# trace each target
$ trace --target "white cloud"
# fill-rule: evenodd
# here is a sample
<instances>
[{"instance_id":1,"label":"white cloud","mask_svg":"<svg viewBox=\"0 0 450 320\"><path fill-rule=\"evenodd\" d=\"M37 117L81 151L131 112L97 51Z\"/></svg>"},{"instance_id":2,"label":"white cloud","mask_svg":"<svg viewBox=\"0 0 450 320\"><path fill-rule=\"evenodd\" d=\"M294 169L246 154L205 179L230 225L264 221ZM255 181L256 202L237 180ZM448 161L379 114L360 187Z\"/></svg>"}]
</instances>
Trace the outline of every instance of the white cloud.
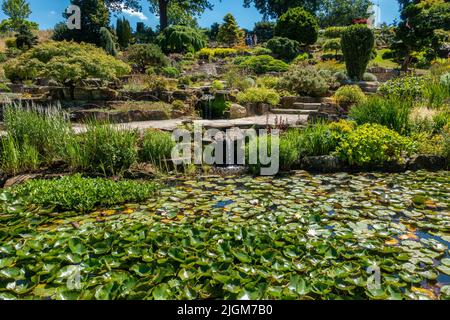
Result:
<instances>
[{"instance_id":1,"label":"white cloud","mask_svg":"<svg viewBox=\"0 0 450 320\"><path fill-rule=\"evenodd\" d=\"M141 20L148 20L147 16L144 13L136 11L131 9L127 9L122 6L122 11L123 13L133 17L139 18L137 19Z\"/></svg>"}]
</instances>

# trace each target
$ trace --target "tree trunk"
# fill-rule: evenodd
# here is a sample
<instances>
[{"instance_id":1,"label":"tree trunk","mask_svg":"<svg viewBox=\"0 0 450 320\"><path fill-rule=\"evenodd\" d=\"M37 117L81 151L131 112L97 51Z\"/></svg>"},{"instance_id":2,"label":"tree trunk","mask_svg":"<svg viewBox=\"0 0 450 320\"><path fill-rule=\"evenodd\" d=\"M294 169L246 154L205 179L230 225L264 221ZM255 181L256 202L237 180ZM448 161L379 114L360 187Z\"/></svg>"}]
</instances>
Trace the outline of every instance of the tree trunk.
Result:
<instances>
[{"instance_id":1,"label":"tree trunk","mask_svg":"<svg viewBox=\"0 0 450 320\"><path fill-rule=\"evenodd\" d=\"M161 31L165 29L168 25L168 11L167 13L168 4L169 0L159 0L159 7L160 25L160 29Z\"/></svg>"}]
</instances>

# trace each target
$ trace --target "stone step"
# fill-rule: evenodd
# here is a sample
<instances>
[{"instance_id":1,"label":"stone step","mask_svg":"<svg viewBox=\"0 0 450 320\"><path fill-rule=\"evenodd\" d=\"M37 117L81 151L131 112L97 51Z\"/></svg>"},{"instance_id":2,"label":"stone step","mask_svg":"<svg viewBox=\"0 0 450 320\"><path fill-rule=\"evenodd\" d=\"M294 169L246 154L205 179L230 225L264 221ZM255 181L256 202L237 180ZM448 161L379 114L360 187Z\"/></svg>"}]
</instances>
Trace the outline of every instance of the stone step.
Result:
<instances>
[{"instance_id":1,"label":"stone step","mask_svg":"<svg viewBox=\"0 0 450 320\"><path fill-rule=\"evenodd\" d=\"M271 109L271 111L269 111L273 114L293 114L304 115L308 115L312 113L316 113L319 111L317 110L310 110L292 109Z\"/></svg>"},{"instance_id":2,"label":"stone step","mask_svg":"<svg viewBox=\"0 0 450 320\"><path fill-rule=\"evenodd\" d=\"M297 102L293 104L292 109L307 110L317 110L321 107L321 103L311 103Z\"/></svg>"}]
</instances>

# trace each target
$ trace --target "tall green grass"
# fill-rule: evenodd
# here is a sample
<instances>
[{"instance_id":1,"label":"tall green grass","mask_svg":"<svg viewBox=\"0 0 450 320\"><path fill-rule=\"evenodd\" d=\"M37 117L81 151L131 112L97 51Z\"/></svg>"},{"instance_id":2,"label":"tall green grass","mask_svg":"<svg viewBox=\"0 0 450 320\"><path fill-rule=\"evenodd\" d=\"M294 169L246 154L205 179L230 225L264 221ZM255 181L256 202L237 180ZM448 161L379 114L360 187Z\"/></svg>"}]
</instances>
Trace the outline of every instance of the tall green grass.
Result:
<instances>
[{"instance_id":1,"label":"tall green grass","mask_svg":"<svg viewBox=\"0 0 450 320\"><path fill-rule=\"evenodd\" d=\"M360 125L370 123L381 124L402 134L406 133L408 131L409 115L412 109L413 105L411 101L401 99L392 97L390 98L385 98L377 96L368 99L367 101L352 107L349 113L350 118L354 120Z\"/></svg>"},{"instance_id":2,"label":"tall green grass","mask_svg":"<svg viewBox=\"0 0 450 320\"><path fill-rule=\"evenodd\" d=\"M50 163L64 156L67 138L73 134L68 114L61 110L60 105L50 106L45 108L37 106L33 104L29 106L25 107L15 104L10 104L4 107L3 112L4 124L7 132L14 140L17 146L24 146L33 147L38 153L43 162Z\"/></svg>"},{"instance_id":3,"label":"tall green grass","mask_svg":"<svg viewBox=\"0 0 450 320\"><path fill-rule=\"evenodd\" d=\"M175 145L175 142L172 138L171 134L167 132L156 130L147 130L142 139L141 146L139 153L139 160L144 162L148 162L152 164L161 170L164 171L168 169L168 159L171 159L171 154L172 150Z\"/></svg>"},{"instance_id":4,"label":"tall green grass","mask_svg":"<svg viewBox=\"0 0 450 320\"><path fill-rule=\"evenodd\" d=\"M127 169L137 160L138 144L138 135L137 131L128 130L114 126L108 123L101 123L96 121L92 121L87 124L86 132L72 140L67 149L70 163L79 169L100 173L107 175L120 175Z\"/></svg>"}]
</instances>

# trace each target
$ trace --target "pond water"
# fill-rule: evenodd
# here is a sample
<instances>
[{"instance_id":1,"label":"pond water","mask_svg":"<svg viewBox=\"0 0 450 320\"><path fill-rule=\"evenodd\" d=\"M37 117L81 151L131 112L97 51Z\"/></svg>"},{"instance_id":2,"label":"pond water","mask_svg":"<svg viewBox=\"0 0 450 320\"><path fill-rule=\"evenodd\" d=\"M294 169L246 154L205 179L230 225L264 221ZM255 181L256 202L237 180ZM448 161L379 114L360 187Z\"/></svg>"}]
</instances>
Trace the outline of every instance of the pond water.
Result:
<instances>
[{"instance_id":1,"label":"pond water","mask_svg":"<svg viewBox=\"0 0 450 320\"><path fill-rule=\"evenodd\" d=\"M441 299L450 297L450 229L449 194L450 180L448 171L393 174L370 173L355 175L346 174L312 175L301 172L294 175L278 177L211 177L192 180L173 180L161 181L162 186L153 199L141 204L129 204L81 215L75 212L59 213L37 208L22 208L17 204L11 204L0 216L0 299L30 298L45 299L212 299L217 298L236 299Z\"/></svg>"}]
</instances>

